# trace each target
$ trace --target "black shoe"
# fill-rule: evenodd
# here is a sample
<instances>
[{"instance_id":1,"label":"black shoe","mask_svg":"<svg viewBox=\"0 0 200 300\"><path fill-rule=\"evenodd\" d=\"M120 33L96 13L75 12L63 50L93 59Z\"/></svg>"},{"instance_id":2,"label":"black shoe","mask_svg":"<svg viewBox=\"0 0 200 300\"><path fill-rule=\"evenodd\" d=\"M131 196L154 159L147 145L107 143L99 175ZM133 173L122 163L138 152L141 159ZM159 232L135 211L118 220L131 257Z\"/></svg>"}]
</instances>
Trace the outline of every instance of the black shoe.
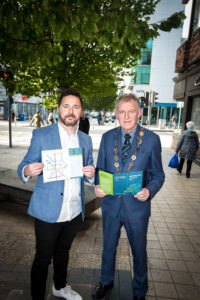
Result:
<instances>
[{"instance_id":1,"label":"black shoe","mask_svg":"<svg viewBox=\"0 0 200 300\"><path fill-rule=\"evenodd\" d=\"M186 174L186 177L189 178L190 178L190 174Z\"/></svg>"},{"instance_id":2,"label":"black shoe","mask_svg":"<svg viewBox=\"0 0 200 300\"><path fill-rule=\"evenodd\" d=\"M181 173L181 172L177 167L177 171L179 172L180 175Z\"/></svg>"},{"instance_id":3,"label":"black shoe","mask_svg":"<svg viewBox=\"0 0 200 300\"><path fill-rule=\"evenodd\" d=\"M132 299L137 300L145 300L145 296L140 297L142 296L134 296L134 298Z\"/></svg>"},{"instance_id":4,"label":"black shoe","mask_svg":"<svg viewBox=\"0 0 200 300\"><path fill-rule=\"evenodd\" d=\"M113 280L111 283L107 285L103 285L101 282L95 287L93 291L92 296L95 299L100 299L104 297L106 293L109 289L113 288L114 285Z\"/></svg>"}]
</instances>

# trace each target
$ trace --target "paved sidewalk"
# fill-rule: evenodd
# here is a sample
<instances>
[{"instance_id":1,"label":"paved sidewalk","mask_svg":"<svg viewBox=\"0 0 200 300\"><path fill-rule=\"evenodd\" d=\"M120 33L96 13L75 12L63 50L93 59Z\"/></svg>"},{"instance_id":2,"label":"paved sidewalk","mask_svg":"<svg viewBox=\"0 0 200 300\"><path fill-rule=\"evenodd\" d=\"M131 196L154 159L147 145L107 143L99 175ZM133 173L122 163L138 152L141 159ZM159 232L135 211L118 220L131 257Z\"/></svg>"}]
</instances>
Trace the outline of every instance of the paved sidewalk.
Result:
<instances>
[{"instance_id":1,"label":"paved sidewalk","mask_svg":"<svg viewBox=\"0 0 200 300\"><path fill-rule=\"evenodd\" d=\"M152 202L152 214L149 227L148 236L149 291L146 300L170 300L175 299L200 300L200 179L200 167L193 163L190 180L185 177L185 165L181 176L175 170L168 168L168 162L174 151L170 150L171 133L158 132L161 138L163 149L163 163L166 175L166 180L163 187ZM13 203L0 202L0 300L30 300L30 269L34 253L34 244L33 219L26 214L27 207ZM93 287L98 281L100 277L101 255L102 247L101 210L99 209L87 217L84 226L75 239L71 249L68 279L70 285L82 295L84 300L90 300ZM0 167L15 169L25 153L31 137L32 128L28 127L28 123L22 122L13 127L13 149L8 148L8 137L7 124L0 120ZM116 266L115 287L105 299L118 300L132 300L131 282L132 270L132 259L125 231L123 229L118 248ZM91 130L94 148L94 161L96 159L99 142L104 131L113 128L111 123L104 126L94 126ZM52 267L50 266L47 289L47 300L59 299L51 296L52 272Z\"/></svg>"}]
</instances>

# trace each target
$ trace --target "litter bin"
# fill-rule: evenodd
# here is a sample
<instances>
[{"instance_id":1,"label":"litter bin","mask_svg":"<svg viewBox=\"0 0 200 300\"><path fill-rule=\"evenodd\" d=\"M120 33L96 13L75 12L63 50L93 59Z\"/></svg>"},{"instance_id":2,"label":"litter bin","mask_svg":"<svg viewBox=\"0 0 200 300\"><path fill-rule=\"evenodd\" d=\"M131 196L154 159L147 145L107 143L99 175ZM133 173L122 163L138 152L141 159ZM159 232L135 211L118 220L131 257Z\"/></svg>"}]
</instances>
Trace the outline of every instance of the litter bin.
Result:
<instances>
[{"instance_id":1,"label":"litter bin","mask_svg":"<svg viewBox=\"0 0 200 300\"><path fill-rule=\"evenodd\" d=\"M19 114L20 121L25 121L26 119L26 115L22 113Z\"/></svg>"}]
</instances>

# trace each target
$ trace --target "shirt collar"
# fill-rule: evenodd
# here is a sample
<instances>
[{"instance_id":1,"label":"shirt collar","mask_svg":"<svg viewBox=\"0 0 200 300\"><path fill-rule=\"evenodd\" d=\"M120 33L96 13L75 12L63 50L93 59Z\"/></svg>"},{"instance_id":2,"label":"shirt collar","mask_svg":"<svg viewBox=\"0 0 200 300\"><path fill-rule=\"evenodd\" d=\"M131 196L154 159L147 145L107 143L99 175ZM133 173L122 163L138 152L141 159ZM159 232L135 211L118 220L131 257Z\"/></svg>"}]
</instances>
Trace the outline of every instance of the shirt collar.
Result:
<instances>
[{"instance_id":1,"label":"shirt collar","mask_svg":"<svg viewBox=\"0 0 200 300\"><path fill-rule=\"evenodd\" d=\"M59 130L60 131L63 133L67 134L69 136L67 132L59 122L58 120L58 124ZM78 127L76 127L76 129L74 133L73 132L72 136L76 136L78 132Z\"/></svg>"},{"instance_id":2,"label":"shirt collar","mask_svg":"<svg viewBox=\"0 0 200 300\"><path fill-rule=\"evenodd\" d=\"M135 129L128 133L130 136L131 136L131 140L135 134L137 126ZM122 138L126 139L125 138L125 134L126 136L127 132L125 132L121 127Z\"/></svg>"}]
</instances>

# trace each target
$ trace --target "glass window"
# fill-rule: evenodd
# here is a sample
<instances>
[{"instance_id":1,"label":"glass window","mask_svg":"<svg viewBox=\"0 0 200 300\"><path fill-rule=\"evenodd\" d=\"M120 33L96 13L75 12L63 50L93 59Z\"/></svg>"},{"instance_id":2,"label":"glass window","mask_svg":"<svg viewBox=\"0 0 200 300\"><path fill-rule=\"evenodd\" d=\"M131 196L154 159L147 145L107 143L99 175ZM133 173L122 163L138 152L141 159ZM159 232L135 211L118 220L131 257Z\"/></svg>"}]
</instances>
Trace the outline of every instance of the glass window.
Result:
<instances>
[{"instance_id":1,"label":"glass window","mask_svg":"<svg viewBox=\"0 0 200 300\"><path fill-rule=\"evenodd\" d=\"M196 29L200 27L200 0L196 0L195 7L194 20L193 18L192 25L192 32L196 32L194 31L198 30Z\"/></svg>"},{"instance_id":2,"label":"glass window","mask_svg":"<svg viewBox=\"0 0 200 300\"><path fill-rule=\"evenodd\" d=\"M135 73L134 80L134 84L149 84L150 80L150 67L137 66L136 68L135 66Z\"/></svg>"},{"instance_id":3,"label":"glass window","mask_svg":"<svg viewBox=\"0 0 200 300\"><path fill-rule=\"evenodd\" d=\"M148 49L142 49L141 56L141 60L138 60L138 65L150 65L151 63L151 53L152 51Z\"/></svg>"},{"instance_id":4,"label":"glass window","mask_svg":"<svg viewBox=\"0 0 200 300\"><path fill-rule=\"evenodd\" d=\"M131 84L149 84L150 80L150 72L151 58L153 41L151 40L149 40L146 44L146 48L142 49L141 52L141 59L137 61L137 66L131 68Z\"/></svg>"}]
</instances>

